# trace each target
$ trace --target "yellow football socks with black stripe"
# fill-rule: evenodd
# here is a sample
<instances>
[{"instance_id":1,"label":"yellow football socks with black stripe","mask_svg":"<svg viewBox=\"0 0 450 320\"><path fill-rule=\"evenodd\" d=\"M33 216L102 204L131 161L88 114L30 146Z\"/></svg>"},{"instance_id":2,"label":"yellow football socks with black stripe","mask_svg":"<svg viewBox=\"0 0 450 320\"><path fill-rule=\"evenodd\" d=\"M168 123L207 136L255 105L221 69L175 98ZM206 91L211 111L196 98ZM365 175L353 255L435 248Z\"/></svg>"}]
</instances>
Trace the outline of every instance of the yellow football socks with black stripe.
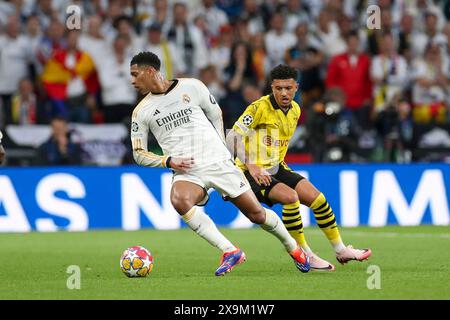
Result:
<instances>
[{"instance_id":1,"label":"yellow football socks with black stripe","mask_svg":"<svg viewBox=\"0 0 450 320\"><path fill-rule=\"evenodd\" d=\"M313 202L310 207L313 211L317 224L325 234L328 239L332 245L335 251L338 252L345 248L340 235L333 211L322 192Z\"/></svg>"},{"instance_id":2,"label":"yellow football socks with black stripe","mask_svg":"<svg viewBox=\"0 0 450 320\"><path fill-rule=\"evenodd\" d=\"M282 214L282 220L285 226L289 233L296 241L305 251L310 252L311 250L308 245L305 238L303 229L303 225L300 213L300 202L296 200L296 202L288 204L283 205Z\"/></svg>"}]
</instances>

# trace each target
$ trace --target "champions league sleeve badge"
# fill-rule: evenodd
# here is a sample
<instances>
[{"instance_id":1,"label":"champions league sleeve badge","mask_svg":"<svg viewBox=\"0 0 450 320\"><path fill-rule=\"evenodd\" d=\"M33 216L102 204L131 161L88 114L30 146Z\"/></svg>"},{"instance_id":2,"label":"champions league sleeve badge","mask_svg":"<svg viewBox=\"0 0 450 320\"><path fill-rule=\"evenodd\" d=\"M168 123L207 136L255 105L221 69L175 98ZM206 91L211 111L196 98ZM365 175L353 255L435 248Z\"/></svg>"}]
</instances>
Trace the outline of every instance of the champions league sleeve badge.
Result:
<instances>
[{"instance_id":1,"label":"champions league sleeve badge","mask_svg":"<svg viewBox=\"0 0 450 320\"><path fill-rule=\"evenodd\" d=\"M245 115L242 120L243 124L248 127L253 121L253 117L252 116L248 114L249 115Z\"/></svg>"}]
</instances>

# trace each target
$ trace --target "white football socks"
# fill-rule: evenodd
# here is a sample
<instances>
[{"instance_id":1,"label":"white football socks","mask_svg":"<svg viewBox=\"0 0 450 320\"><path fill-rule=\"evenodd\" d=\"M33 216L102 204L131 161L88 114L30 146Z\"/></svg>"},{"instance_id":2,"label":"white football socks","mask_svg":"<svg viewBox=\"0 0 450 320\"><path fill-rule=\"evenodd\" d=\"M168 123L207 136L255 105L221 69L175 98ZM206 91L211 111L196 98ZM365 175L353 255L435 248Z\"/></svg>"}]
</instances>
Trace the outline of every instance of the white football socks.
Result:
<instances>
[{"instance_id":1,"label":"white football socks","mask_svg":"<svg viewBox=\"0 0 450 320\"><path fill-rule=\"evenodd\" d=\"M336 253L340 252L341 251L346 248L346 247L340 237L339 238L335 243L331 243L332 246Z\"/></svg>"},{"instance_id":2,"label":"white football socks","mask_svg":"<svg viewBox=\"0 0 450 320\"><path fill-rule=\"evenodd\" d=\"M289 253L297 248L297 244L294 238L291 237L291 236L285 227L282 221L275 212L269 209L265 208L266 218L264 223L259 226L263 229L277 237L282 243Z\"/></svg>"},{"instance_id":3,"label":"white football socks","mask_svg":"<svg viewBox=\"0 0 450 320\"><path fill-rule=\"evenodd\" d=\"M219 248L223 252L230 252L238 249L219 231L214 223L208 215L201 211L196 210L195 206L185 214L186 215L181 216L187 225L195 232L215 247Z\"/></svg>"}]
</instances>

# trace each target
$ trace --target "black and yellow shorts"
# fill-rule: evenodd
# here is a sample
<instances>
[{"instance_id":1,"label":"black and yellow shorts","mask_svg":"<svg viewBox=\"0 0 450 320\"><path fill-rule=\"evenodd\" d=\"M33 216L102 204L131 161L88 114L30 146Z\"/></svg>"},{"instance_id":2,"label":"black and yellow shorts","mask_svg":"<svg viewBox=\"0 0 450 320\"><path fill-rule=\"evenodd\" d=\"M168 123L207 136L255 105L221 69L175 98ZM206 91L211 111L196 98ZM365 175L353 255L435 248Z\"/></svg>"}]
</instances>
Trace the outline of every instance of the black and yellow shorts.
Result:
<instances>
[{"instance_id":1,"label":"black and yellow shorts","mask_svg":"<svg viewBox=\"0 0 450 320\"><path fill-rule=\"evenodd\" d=\"M269 186L259 185L253 178L250 174L249 171L245 171L245 176L249 182L251 187L257 198L259 202L266 204L269 206L273 206L274 204L268 197L271 189L277 184L281 182L293 189L295 189L296 185L303 179L306 179L299 174L293 171L283 162L281 162L278 167L278 171L273 175L271 175L271 182Z\"/></svg>"}]
</instances>

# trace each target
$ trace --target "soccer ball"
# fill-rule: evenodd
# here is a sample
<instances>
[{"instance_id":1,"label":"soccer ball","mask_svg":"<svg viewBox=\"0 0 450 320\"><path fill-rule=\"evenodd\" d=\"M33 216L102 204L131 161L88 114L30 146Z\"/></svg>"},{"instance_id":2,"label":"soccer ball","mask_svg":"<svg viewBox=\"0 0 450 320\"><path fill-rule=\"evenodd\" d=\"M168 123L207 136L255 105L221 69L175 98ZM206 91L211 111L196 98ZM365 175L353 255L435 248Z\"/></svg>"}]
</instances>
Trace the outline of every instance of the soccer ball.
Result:
<instances>
[{"instance_id":1,"label":"soccer ball","mask_svg":"<svg viewBox=\"0 0 450 320\"><path fill-rule=\"evenodd\" d=\"M141 246L134 246L125 250L122 254L120 261L120 267L123 273L128 277L145 277L152 271L153 265L153 259L152 255L149 250Z\"/></svg>"}]
</instances>

